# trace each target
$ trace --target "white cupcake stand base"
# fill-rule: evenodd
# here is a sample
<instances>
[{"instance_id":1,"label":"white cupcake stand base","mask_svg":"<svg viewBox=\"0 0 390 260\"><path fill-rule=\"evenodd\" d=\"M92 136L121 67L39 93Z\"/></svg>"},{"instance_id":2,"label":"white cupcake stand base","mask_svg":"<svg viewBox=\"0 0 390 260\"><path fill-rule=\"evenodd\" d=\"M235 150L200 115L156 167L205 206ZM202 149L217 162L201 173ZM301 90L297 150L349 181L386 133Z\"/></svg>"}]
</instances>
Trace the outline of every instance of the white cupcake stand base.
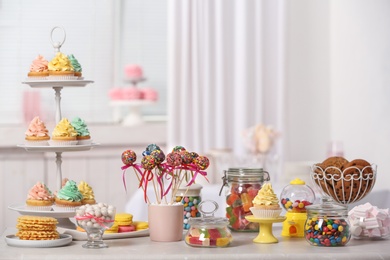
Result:
<instances>
[{"instance_id":1,"label":"white cupcake stand base","mask_svg":"<svg viewBox=\"0 0 390 260\"><path fill-rule=\"evenodd\" d=\"M154 101L140 100L120 100L116 101L111 101L109 105L113 107L113 119L115 123L120 123L125 126L130 126L142 124L144 121L141 114L141 108L144 106L151 105L155 103ZM124 108L126 110L126 114L124 117L122 114Z\"/></svg>"}]
</instances>

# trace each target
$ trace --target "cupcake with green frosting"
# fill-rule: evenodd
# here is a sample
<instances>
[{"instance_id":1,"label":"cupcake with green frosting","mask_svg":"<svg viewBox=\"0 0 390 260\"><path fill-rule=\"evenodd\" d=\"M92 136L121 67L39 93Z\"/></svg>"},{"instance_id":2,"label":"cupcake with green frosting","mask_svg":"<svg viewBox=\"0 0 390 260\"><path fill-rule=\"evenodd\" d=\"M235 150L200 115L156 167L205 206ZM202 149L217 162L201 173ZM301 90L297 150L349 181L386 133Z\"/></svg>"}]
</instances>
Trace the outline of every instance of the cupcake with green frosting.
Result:
<instances>
[{"instance_id":1,"label":"cupcake with green frosting","mask_svg":"<svg viewBox=\"0 0 390 260\"><path fill-rule=\"evenodd\" d=\"M52 207L56 210L67 211L74 211L76 207L81 206L82 204L83 196L79 190L77 185L75 181L71 180L68 180L64 186L57 192L55 200L55 207Z\"/></svg>"},{"instance_id":2,"label":"cupcake with green frosting","mask_svg":"<svg viewBox=\"0 0 390 260\"><path fill-rule=\"evenodd\" d=\"M71 55L68 55L68 58L74 70L74 76L79 77L79 78L82 77L82 68L80 64L76 58L75 58L73 54L69 54Z\"/></svg>"},{"instance_id":3,"label":"cupcake with green frosting","mask_svg":"<svg viewBox=\"0 0 390 260\"><path fill-rule=\"evenodd\" d=\"M77 138L79 146L80 145L84 145L89 144L91 143L91 139L90 134L88 127L85 122L85 121L78 117L75 117L71 122L71 124L77 133Z\"/></svg>"}]
</instances>

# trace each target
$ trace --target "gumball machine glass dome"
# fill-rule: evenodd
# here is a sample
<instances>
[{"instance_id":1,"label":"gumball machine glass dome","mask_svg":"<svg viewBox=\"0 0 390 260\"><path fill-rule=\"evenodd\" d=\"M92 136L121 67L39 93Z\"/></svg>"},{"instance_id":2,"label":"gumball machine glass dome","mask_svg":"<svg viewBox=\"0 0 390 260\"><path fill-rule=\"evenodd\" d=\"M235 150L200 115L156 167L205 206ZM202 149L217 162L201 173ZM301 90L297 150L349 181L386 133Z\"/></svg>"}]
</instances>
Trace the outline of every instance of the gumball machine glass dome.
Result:
<instances>
[{"instance_id":1,"label":"gumball machine glass dome","mask_svg":"<svg viewBox=\"0 0 390 260\"><path fill-rule=\"evenodd\" d=\"M283 207L283 209L287 211L286 215L287 219L283 223L282 236L293 237L304 237L304 225L307 218L307 213L306 207L313 204L315 200L315 194L313 190L300 179L298 178L291 181L281 192L280 201Z\"/></svg>"},{"instance_id":2,"label":"gumball machine glass dome","mask_svg":"<svg viewBox=\"0 0 390 260\"><path fill-rule=\"evenodd\" d=\"M280 200L284 210L288 211L286 212L302 213L306 212L306 206L312 205L315 200L315 194L313 190L307 185L306 185L304 181L298 178L291 181L290 184L285 187L284 188L281 193Z\"/></svg>"}]
</instances>

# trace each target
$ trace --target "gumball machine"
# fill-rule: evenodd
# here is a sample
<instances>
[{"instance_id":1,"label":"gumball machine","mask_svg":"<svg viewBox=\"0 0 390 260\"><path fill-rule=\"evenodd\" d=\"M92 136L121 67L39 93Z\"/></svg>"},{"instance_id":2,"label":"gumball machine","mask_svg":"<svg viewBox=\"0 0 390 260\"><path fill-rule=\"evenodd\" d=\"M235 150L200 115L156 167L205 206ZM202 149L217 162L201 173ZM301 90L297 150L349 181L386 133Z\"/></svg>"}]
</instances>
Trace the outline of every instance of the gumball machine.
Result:
<instances>
[{"instance_id":1,"label":"gumball machine","mask_svg":"<svg viewBox=\"0 0 390 260\"><path fill-rule=\"evenodd\" d=\"M286 211L286 219L283 223L282 234L280 235L287 237L304 237L305 222L307 218L307 213L306 206L312 205L315 200L315 193L302 179L297 178L293 180L282 190L280 200L283 207Z\"/></svg>"}]
</instances>

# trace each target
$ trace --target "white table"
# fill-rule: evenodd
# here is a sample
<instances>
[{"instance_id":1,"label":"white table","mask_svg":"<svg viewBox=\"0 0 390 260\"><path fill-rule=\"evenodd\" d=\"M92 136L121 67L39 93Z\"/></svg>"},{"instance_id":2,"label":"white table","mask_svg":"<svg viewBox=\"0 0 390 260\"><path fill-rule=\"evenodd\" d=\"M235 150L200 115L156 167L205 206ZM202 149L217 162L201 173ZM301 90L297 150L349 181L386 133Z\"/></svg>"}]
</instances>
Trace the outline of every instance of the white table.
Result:
<instances>
[{"instance_id":1,"label":"white table","mask_svg":"<svg viewBox=\"0 0 390 260\"><path fill-rule=\"evenodd\" d=\"M390 259L390 240L369 241L363 240L351 240L345 247L318 247L309 245L303 238L289 238L281 237L281 225L274 225L274 235L279 239L279 243L271 244L257 244L252 242L257 233L233 233L234 241L230 247L224 248L195 248L186 245L184 241L174 242L152 242L149 237L145 237L109 240L104 241L109 245L109 248L103 249L85 249L80 246L86 241L73 241L68 246L53 248L21 248L8 246L5 241L5 235L14 234L16 230L15 228L7 228L0 238L0 259L48 259L52 260L57 259L113 259L117 260L122 259L308 259L340 259L344 260L349 259L353 260L360 259Z\"/></svg>"}]
</instances>

